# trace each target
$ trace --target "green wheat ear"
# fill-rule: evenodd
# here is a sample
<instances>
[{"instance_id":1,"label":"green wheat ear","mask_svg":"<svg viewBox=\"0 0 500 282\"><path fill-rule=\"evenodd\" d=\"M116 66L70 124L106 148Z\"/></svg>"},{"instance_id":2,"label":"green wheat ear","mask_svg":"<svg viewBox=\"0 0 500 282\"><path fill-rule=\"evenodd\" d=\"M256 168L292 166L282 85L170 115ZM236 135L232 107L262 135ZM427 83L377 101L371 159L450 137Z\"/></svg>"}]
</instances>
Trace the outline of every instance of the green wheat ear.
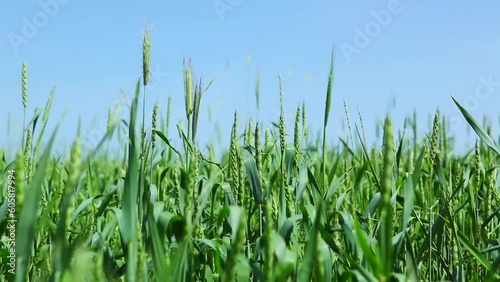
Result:
<instances>
[{"instance_id":1,"label":"green wheat ear","mask_svg":"<svg viewBox=\"0 0 500 282\"><path fill-rule=\"evenodd\" d=\"M34 132L30 129L28 129L28 133L27 138L25 145L24 152L24 167L26 168L27 172L26 176L28 184L31 180L32 172L32 153L31 155L32 149L32 132Z\"/></svg>"},{"instance_id":2,"label":"green wheat ear","mask_svg":"<svg viewBox=\"0 0 500 282\"><path fill-rule=\"evenodd\" d=\"M28 97L27 78L27 64L25 60L22 67L22 101L24 109L26 110L28 103Z\"/></svg>"},{"instance_id":3,"label":"green wheat ear","mask_svg":"<svg viewBox=\"0 0 500 282\"><path fill-rule=\"evenodd\" d=\"M143 85L146 86L148 85L150 73L150 63L151 43L151 34L149 29L144 30L143 38L143 42L142 51L143 49L142 59L143 81Z\"/></svg>"},{"instance_id":4,"label":"green wheat ear","mask_svg":"<svg viewBox=\"0 0 500 282\"><path fill-rule=\"evenodd\" d=\"M303 132L304 142L307 142L308 140L308 134L307 121L306 110L306 106L305 102L303 102L302 107L302 126Z\"/></svg>"},{"instance_id":5,"label":"green wheat ear","mask_svg":"<svg viewBox=\"0 0 500 282\"><path fill-rule=\"evenodd\" d=\"M204 90L202 88L203 82L201 76L194 90L193 110L192 121L192 126L191 130L192 136L192 142L194 143L196 138L198 123L201 99L203 94L204 94Z\"/></svg>"},{"instance_id":6,"label":"green wheat ear","mask_svg":"<svg viewBox=\"0 0 500 282\"><path fill-rule=\"evenodd\" d=\"M295 163L298 165L300 150L301 146L301 142L300 121L301 114L300 110L300 106L298 106L296 112L296 117L294 127L294 139L295 159Z\"/></svg>"},{"instance_id":7,"label":"green wheat ear","mask_svg":"<svg viewBox=\"0 0 500 282\"><path fill-rule=\"evenodd\" d=\"M279 133L280 147L281 155L284 156L286 144L286 138L285 123L284 104L283 97L283 93L282 78L280 74L279 79L279 85L280 103L280 107L279 128Z\"/></svg>"},{"instance_id":8,"label":"green wheat ear","mask_svg":"<svg viewBox=\"0 0 500 282\"><path fill-rule=\"evenodd\" d=\"M440 117L439 111L436 111L435 116L433 122L433 131L431 137L429 156L430 166L431 171L433 171L436 156L438 155L439 147L438 148L439 143L439 139Z\"/></svg>"},{"instance_id":9,"label":"green wheat ear","mask_svg":"<svg viewBox=\"0 0 500 282\"><path fill-rule=\"evenodd\" d=\"M250 119L248 125L248 127L246 131L246 137L245 144L249 145L253 143L254 139L254 126L253 121L254 120Z\"/></svg>"},{"instance_id":10,"label":"green wheat ear","mask_svg":"<svg viewBox=\"0 0 500 282\"><path fill-rule=\"evenodd\" d=\"M265 145L266 149L267 147L272 145L271 142L271 132L269 128L266 128L265 133ZM267 169L271 168L271 156L270 154L266 154L264 157L264 164L266 168Z\"/></svg>"},{"instance_id":11,"label":"green wheat ear","mask_svg":"<svg viewBox=\"0 0 500 282\"><path fill-rule=\"evenodd\" d=\"M22 85L22 93L23 113L23 130L21 143L23 148L25 145L25 133L26 123L25 125L27 107L28 103L28 96L27 75L27 64L25 60L22 67L22 77L21 81Z\"/></svg>"},{"instance_id":12,"label":"green wheat ear","mask_svg":"<svg viewBox=\"0 0 500 282\"><path fill-rule=\"evenodd\" d=\"M184 68L183 72L184 76L184 80L185 100L185 110L187 119L189 120L193 110L194 81L193 76L193 70L191 62L191 61L190 57L189 59L184 59Z\"/></svg>"},{"instance_id":13,"label":"green wheat ear","mask_svg":"<svg viewBox=\"0 0 500 282\"><path fill-rule=\"evenodd\" d=\"M233 179L235 187L234 188L237 192L238 190L238 184L239 182L237 178L239 169L238 166L238 141L237 137L238 131L237 125L238 117L236 111L234 114L233 126L232 127L230 145L229 165L229 169L230 177Z\"/></svg>"},{"instance_id":14,"label":"green wheat ear","mask_svg":"<svg viewBox=\"0 0 500 282\"><path fill-rule=\"evenodd\" d=\"M152 129L156 129L157 128L157 124L158 116L159 106L158 102L155 102L153 109L152 120ZM156 141L156 134L152 134L152 142L154 148Z\"/></svg>"}]
</instances>

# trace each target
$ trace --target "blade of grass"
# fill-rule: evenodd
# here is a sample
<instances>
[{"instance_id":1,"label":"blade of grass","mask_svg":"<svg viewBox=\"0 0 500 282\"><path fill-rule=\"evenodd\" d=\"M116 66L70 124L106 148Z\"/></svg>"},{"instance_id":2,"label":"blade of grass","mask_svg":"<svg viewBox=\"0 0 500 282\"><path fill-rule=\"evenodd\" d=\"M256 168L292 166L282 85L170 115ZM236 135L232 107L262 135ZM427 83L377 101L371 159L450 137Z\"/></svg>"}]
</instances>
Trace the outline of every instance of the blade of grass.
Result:
<instances>
[{"instance_id":1,"label":"blade of grass","mask_svg":"<svg viewBox=\"0 0 500 282\"><path fill-rule=\"evenodd\" d=\"M497 146L491 138L483 127L475 120L473 116L468 113L456 100L452 96L452 98L454 102L461 112L462 114L469 124L484 143L499 156L500 156L500 151Z\"/></svg>"},{"instance_id":2,"label":"blade of grass","mask_svg":"<svg viewBox=\"0 0 500 282\"><path fill-rule=\"evenodd\" d=\"M33 178L28 189L31 193L27 193L23 207L21 211L16 233L17 246L16 251L17 261L16 278L16 282L22 282L26 281L27 268L29 266L35 232L35 224L38 218L41 193L42 186L44 182L44 178L50 157L50 155L57 131L57 127L48 143L48 144L43 153Z\"/></svg>"}]
</instances>

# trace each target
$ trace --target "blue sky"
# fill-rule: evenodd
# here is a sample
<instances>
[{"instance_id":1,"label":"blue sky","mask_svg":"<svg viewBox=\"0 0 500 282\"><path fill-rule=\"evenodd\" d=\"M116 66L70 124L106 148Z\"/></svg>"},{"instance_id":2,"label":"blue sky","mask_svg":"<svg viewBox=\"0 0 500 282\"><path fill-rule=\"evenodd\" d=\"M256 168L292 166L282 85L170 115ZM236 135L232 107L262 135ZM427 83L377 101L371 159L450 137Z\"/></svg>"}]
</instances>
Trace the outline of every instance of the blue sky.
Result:
<instances>
[{"instance_id":1,"label":"blue sky","mask_svg":"<svg viewBox=\"0 0 500 282\"><path fill-rule=\"evenodd\" d=\"M21 134L22 116L21 87L21 67L24 60L28 61L29 79L29 118L37 107L43 108L53 85L57 87L47 132L60 122L59 140L63 146L75 136L78 117L82 115L84 135L100 131L99 123L106 120L109 107L114 105L124 93L131 94L136 81L141 75L141 53L142 31L145 25L153 25L151 68L157 77L147 95L148 113L156 100L165 115L168 96L173 98L172 121L176 123L185 117L182 78L182 61L184 56L191 55L196 74L202 74L205 82L215 79L211 89L203 97L201 108L199 142L204 145L212 139L217 143L214 132L220 126L225 144L230 130L233 112L237 110L241 120L256 119L268 126L277 119L279 108L278 74L282 74L288 127L292 130L295 109L299 103L306 102L309 122L317 131L321 128L331 49L335 46L335 81L329 130L333 141L336 135L346 136L341 125L345 118L343 100L347 103L353 122L357 120L357 108L361 112L369 140L374 140L376 124L389 110L399 127L405 116L417 109L422 128L428 129L428 116L438 108L453 121L452 131L462 142L456 146L464 146L467 126L457 113L449 95L455 96L475 117L490 116L498 128L500 94L500 2L443 1L437 2L403 0L373 1L283 1L216 0L198 1L109 1L43 0L41 1L4 1L0 10L0 62L0 93L2 110L0 116L0 145L17 148ZM261 110L257 112L254 93L256 69L261 75ZM8 112L12 120L11 136L7 136ZM169 137L177 138L173 130ZM208 120L210 108L212 120Z\"/></svg>"}]
</instances>

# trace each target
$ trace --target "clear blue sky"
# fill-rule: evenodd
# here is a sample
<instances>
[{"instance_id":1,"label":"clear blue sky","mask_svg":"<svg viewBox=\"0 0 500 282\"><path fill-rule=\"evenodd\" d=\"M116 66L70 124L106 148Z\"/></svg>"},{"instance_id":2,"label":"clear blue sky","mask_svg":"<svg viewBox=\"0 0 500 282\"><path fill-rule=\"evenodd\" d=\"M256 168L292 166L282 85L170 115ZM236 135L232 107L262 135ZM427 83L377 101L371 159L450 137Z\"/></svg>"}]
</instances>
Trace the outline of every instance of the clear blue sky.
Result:
<instances>
[{"instance_id":1,"label":"clear blue sky","mask_svg":"<svg viewBox=\"0 0 500 282\"><path fill-rule=\"evenodd\" d=\"M184 102L182 86L182 58L190 53L197 73L203 75L205 82L215 78L214 84L202 99L199 143L209 143L218 122L226 140L230 129L233 112L237 109L241 120L256 119L267 125L279 116L278 73L283 77L288 127L292 131L295 107L304 100L307 104L309 124L319 130L322 122L331 48L334 44L336 52L334 92L329 131L333 136L344 135L341 124L344 119L343 99L347 102L352 120L357 121L357 108L362 112L368 137L373 139L375 122L389 110L399 126L406 115L417 109L421 119L421 127L428 128L428 116L438 108L456 122L452 130L458 137L467 135L467 127L458 115L449 95L456 97L478 118L489 114L497 128L499 122L500 86L500 3L493 1L471 2L467 1L267 1L232 0L186 1L108 1L44 0L38 1L4 1L0 10L0 59L1 63L0 74L0 144L17 147L22 123L21 68L24 59L29 63L29 118L37 107L43 108L52 86L56 84L57 89L52 108L48 133L61 121L60 138L62 145L75 135L78 116L82 115L84 135L99 127L99 122L107 118L108 107L118 102L122 90L130 95L141 72L141 55L142 29L146 24L153 25L151 71L160 72L159 79L148 92L148 108L150 113L154 101L158 101L165 115L168 95L173 97L172 121L176 123L184 117ZM261 73L261 111L257 113L254 93L256 68ZM12 116L11 136L7 137L7 119L9 111ZM63 120L58 120L65 111L69 111ZM208 120L209 107L212 113L212 121ZM177 138L175 131L171 131L171 138ZM395 107L390 106L395 98Z\"/></svg>"}]
</instances>

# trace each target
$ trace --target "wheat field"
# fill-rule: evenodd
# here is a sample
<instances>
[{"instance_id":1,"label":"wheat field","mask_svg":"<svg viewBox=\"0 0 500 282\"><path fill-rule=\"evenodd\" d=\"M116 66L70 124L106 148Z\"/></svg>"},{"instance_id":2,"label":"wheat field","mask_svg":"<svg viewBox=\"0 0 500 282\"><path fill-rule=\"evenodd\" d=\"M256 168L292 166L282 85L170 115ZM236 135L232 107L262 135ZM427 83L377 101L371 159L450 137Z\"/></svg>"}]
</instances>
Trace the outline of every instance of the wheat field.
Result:
<instances>
[{"instance_id":1,"label":"wheat field","mask_svg":"<svg viewBox=\"0 0 500 282\"><path fill-rule=\"evenodd\" d=\"M277 82L280 86L281 113L274 126L256 119L243 128L238 127L238 113L235 112L229 145L220 157L215 155L212 145L199 144L197 137L198 119L203 95L211 87L199 81L190 60L184 61L184 86L185 114L181 123L172 125L177 134L169 134L171 108L161 109L156 102L150 117L146 117L145 102L138 102L148 92L151 34L144 32L142 76L137 80L135 95L126 120L116 119L111 108L106 133L95 148L82 150L82 129L77 125L77 134L67 155L54 157L52 153L57 132L45 133L54 92L50 94L44 110L28 117L28 63L22 65L20 105L24 108L24 125L15 159L6 158L7 148L0 148L0 213L1 253L0 280L5 281L413 281L500 281L500 225L499 136L491 137L492 124L480 123L455 101L464 118L477 135L476 147L462 154L457 151L447 130L447 120L437 111L424 139L417 137L417 113L407 118L402 129L395 129L389 114L379 126L383 136L379 146L367 146L362 118L351 120L346 109L349 135L334 143L327 136L334 80L334 53L326 86L323 127L317 136L308 125L306 103L297 106L294 128L285 128L284 99L281 77ZM125 153L118 157L106 151L104 146L120 133L119 142ZM173 147L173 139L181 141L182 147ZM40 141L49 133L48 143ZM168 115L168 123L158 121ZM288 142L286 136L293 136L293 142ZM260 95L257 81L256 98Z\"/></svg>"}]
</instances>

